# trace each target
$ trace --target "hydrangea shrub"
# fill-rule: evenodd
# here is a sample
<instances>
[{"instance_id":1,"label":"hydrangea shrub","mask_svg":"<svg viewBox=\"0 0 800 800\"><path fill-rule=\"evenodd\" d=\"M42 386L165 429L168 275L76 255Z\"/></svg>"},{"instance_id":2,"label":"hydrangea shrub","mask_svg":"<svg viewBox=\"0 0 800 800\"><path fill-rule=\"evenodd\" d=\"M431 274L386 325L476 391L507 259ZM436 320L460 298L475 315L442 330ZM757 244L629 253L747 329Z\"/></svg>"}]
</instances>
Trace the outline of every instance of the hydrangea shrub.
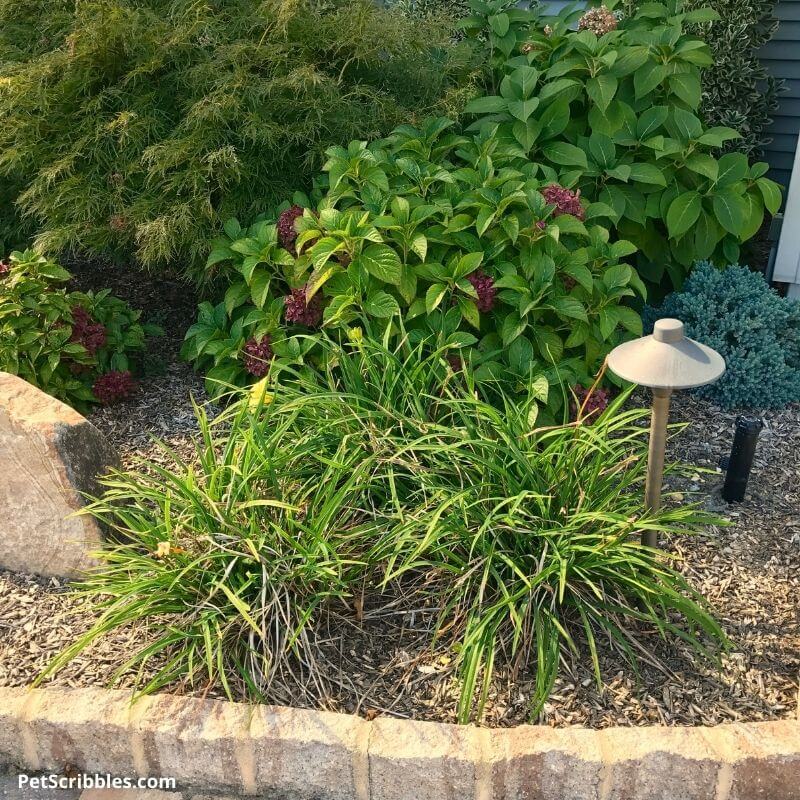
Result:
<instances>
[{"instance_id":1,"label":"hydrangea shrub","mask_svg":"<svg viewBox=\"0 0 800 800\"><path fill-rule=\"evenodd\" d=\"M741 137L732 127L704 124L701 112L703 70L714 63L709 47L687 29L719 19L710 8L686 9L681 0L621 6L618 0L584 10L571 4L554 16L542 16L538 10L518 7L512 0L474 0L474 15L462 22L468 33L485 45L493 76L486 93L466 105L472 131L497 125L499 137L515 149L520 161L531 160L551 167L557 174L556 182L591 202L602 203L612 233L637 245L637 269L653 289L665 283L678 290L694 261L705 258L728 263L739 260L740 244L756 234L767 212L776 213L782 201L779 186L766 177L767 163L750 163L744 153L734 152L719 156L720 147Z\"/></svg>"},{"instance_id":2,"label":"hydrangea shrub","mask_svg":"<svg viewBox=\"0 0 800 800\"><path fill-rule=\"evenodd\" d=\"M656 318L672 317L682 320L689 336L717 350L725 358L727 369L720 381L695 391L725 408L777 408L800 400L800 301L781 298L766 282L761 275L737 264L720 270L707 261L697 264L681 292L670 294L659 309L646 308L645 325L650 331Z\"/></svg>"},{"instance_id":3,"label":"hydrangea shrub","mask_svg":"<svg viewBox=\"0 0 800 800\"><path fill-rule=\"evenodd\" d=\"M514 392L536 381L541 400L559 406L558 392L548 397L550 385L588 384L607 351L624 336L641 332L641 317L624 301L646 291L635 270L623 260L636 249L627 241L610 242L608 229L600 223L606 209L559 184L556 170L532 161L522 161L492 129L470 136L456 134L450 121L436 118L420 129L404 124L384 140L330 148L319 190L312 198L297 194L292 205L244 229L234 219L226 224L226 236L215 241L208 263L209 271L229 286L219 305L203 304L197 323L189 330L183 354L207 373L211 390L261 378L271 358L315 364L314 338L320 329L345 341L356 328L377 337L428 339L433 348L447 348L450 365L469 366L479 384L503 383Z\"/></svg>"},{"instance_id":4,"label":"hydrangea shrub","mask_svg":"<svg viewBox=\"0 0 800 800\"><path fill-rule=\"evenodd\" d=\"M71 277L69 272L59 265L31 251L14 251L8 260L0 261L0 370L16 375L83 412L95 403L110 404L128 396L137 388L131 370L137 367L136 358L144 352L147 335L158 335L161 331L155 326L141 324L140 313L105 290L97 293L68 292L63 286Z\"/></svg>"}]
</instances>

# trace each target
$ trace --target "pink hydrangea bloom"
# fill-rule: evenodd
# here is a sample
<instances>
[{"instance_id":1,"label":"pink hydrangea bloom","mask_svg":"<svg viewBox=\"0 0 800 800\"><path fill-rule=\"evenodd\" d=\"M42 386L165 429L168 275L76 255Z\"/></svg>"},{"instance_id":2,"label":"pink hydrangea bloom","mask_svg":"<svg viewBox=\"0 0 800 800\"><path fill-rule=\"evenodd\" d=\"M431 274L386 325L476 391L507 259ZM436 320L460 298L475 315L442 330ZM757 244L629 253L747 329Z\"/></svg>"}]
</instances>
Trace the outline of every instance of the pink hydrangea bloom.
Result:
<instances>
[{"instance_id":1,"label":"pink hydrangea bloom","mask_svg":"<svg viewBox=\"0 0 800 800\"><path fill-rule=\"evenodd\" d=\"M601 5L590 9L580 18L578 28L580 30L590 30L598 36L602 36L616 29L618 25L618 19L611 10Z\"/></svg>"}]
</instances>

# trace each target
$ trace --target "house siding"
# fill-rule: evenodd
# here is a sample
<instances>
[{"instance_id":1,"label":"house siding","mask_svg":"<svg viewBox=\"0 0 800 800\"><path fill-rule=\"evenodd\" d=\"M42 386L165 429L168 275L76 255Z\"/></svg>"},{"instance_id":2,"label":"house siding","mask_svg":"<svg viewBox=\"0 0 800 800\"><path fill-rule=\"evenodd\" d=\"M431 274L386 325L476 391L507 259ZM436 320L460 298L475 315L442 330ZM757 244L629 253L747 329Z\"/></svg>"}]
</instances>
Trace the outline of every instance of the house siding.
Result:
<instances>
[{"instance_id":1,"label":"house siding","mask_svg":"<svg viewBox=\"0 0 800 800\"><path fill-rule=\"evenodd\" d=\"M770 176L785 188L789 186L800 129L800 0L779 0L775 7L775 16L780 22L772 40L761 49L761 59L771 75L784 81L786 91L779 96L779 108L774 116L772 124L765 133L773 141L764 147L765 157L771 168Z\"/></svg>"}]
</instances>

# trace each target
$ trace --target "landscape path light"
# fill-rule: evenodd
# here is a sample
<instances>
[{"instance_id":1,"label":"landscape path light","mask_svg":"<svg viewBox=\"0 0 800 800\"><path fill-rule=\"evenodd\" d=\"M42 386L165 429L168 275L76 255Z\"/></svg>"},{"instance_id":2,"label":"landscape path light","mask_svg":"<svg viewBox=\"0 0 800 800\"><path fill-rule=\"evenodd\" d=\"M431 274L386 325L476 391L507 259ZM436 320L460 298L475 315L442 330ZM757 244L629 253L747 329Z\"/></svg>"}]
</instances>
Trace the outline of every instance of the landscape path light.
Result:
<instances>
[{"instance_id":1,"label":"landscape path light","mask_svg":"<svg viewBox=\"0 0 800 800\"><path fill-rule=\"evenodd\" d=\"M650 511L660 508L664 467L666 438L670 400L673 391L698 387L712 383L721 377L726 367L723 357L713 349L685 336L683 323L676 319L662 319L655 322L653 334L619 345L608 355L607 364L611 371L624 380L650 388L653 396L645 497L645 505ZM657 532L645 531L642 535L642 543L653 548L658 547Z\"/></svg>"}]
</instances>

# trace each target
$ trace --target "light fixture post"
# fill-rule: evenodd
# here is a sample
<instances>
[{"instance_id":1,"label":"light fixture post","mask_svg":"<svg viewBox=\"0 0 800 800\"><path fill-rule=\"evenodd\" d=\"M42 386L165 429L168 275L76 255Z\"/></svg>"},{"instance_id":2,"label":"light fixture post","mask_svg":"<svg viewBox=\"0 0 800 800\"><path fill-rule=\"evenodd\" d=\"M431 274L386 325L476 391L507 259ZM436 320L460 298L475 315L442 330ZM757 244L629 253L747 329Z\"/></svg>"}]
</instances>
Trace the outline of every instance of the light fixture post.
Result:
<instances>
[{"instance_id":1,"label":"light fixture post","mask_svg":"<svg viewBox=\"0 0 800 800\"><path fill-rule=\"evenodd\" d=\"M654 511L660 508L665 458L665 452L670 402L672 393L672 389L654 388L652 392L653 397L645 494L645 505L648 510ZM658 547L657 532L653 531L644 531L642 535L642 544L651 547Z\"/></svg>"},{"instance_id":2,"label":"light fixture post","mask_svg":"<svg viewBox=\"0 0 800 800\"><path fill-rule=\"evenodd\" d=\"M685 336L683 323L676 319L661 319L655 323L652 335L621 344L609 354L607 362L609 369L624 380L651 388L653 397L645 495L645 509L655 511L660 509L670 402L673 390L698 387L715 381L725 372L725 362L721 355L712 349ZM655 549L658 545L657 531L643 531L641 544Z\"/></svg>"}]
</instances>

